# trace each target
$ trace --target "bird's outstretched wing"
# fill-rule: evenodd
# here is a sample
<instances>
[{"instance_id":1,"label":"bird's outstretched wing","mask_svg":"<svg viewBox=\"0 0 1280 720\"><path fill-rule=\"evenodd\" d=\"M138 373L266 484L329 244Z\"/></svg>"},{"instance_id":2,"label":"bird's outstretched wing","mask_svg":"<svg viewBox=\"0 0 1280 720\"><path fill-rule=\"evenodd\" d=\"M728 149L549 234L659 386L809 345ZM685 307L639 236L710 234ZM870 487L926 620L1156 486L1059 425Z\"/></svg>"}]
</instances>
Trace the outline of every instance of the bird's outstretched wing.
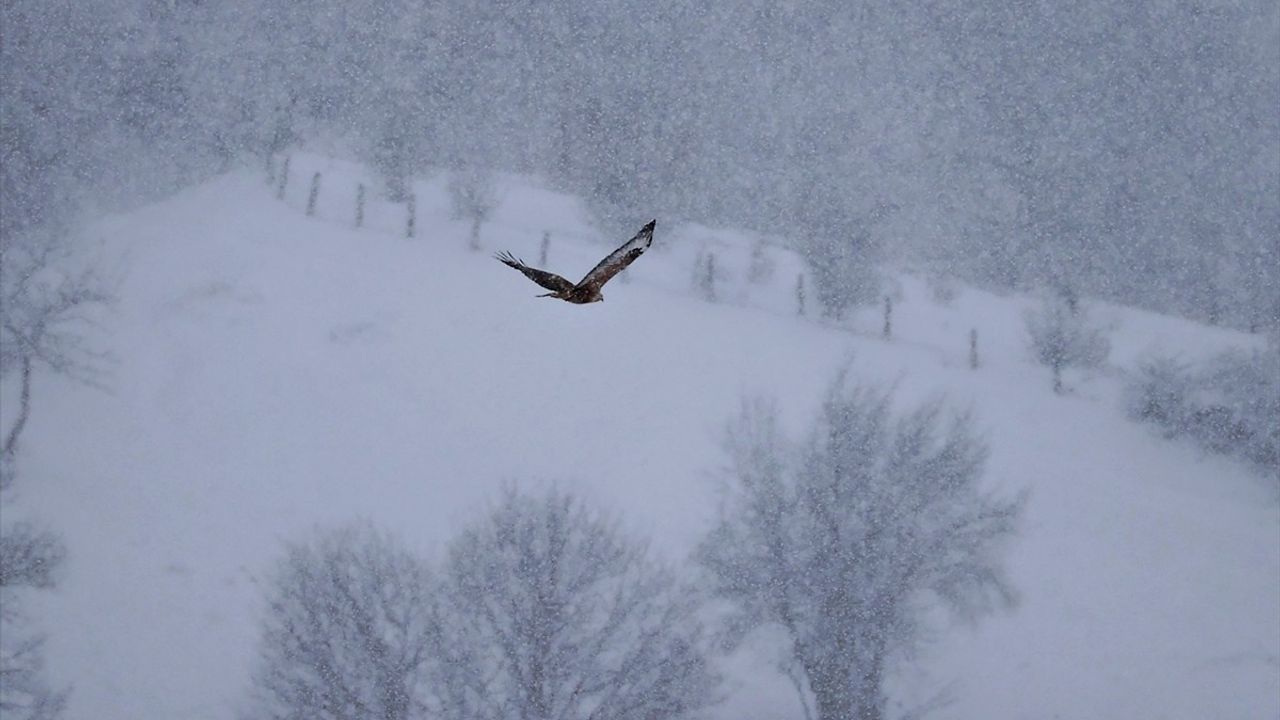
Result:
<instances>
[{"instance_id":1,"label":"bird's outstretched wing","mask_svg":"<svg viewBox=\"0 0 1280 720\"><path fill-rule=\"evenodd\" d=\"M566 292L574 288L574 284L565 278L556 274L527 266L520 260L507 252L496 254L495 258L507 265L521 272L530 279L544 288L557 292Z\"/></svg>"},{"instance_id":2,"label":"bird's outstretched wing","mask_svg":"<svg viewBox=\"0 0 1280 720\"><path fill-rule=\"evenodd\" d=\"M651 220L631 239L603 259L576 286L597 291L608 281L623 270L648 249L652 242L656 220Z\"/></svg>"}]
</instances>

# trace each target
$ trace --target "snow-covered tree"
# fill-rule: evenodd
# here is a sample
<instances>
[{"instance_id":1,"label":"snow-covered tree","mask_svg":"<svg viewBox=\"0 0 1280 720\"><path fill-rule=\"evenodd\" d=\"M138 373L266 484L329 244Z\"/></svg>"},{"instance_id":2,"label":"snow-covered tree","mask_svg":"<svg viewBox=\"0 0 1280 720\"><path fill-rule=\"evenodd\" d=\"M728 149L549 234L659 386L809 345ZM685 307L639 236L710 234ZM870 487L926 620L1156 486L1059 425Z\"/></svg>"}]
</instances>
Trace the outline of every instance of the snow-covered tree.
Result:
<instances>
[{"instance_id":1,"label":"snow-covered tree","mask_svg":"<svg viewBox=\"0 0 1280 720\"><path fill-rule=\"evenodd\" d=\"M752 246L747 276L748 281L754 284L767 284L773 277L776 267L776 262L771 256L770 251L762 239L757 239Z\"/></svg>"},{"instance_id":2,"label":"snow-covered tree","mask_svg":"<svg viewBox=\"0 0 1280 720\"><path fill-rule=\"evenodd\" d=\"M787 230L795 247L807 264L814 288L814 294L826 316L839 320L853 307L874 302L880 295L881 278L876 263L878 257L872 232L875 225L887 213L887 208L867 209L866 199L852 196L838 179L842 169L831 146L835 141L828 132L828 120L821 123L816 121L801 135L800 149L795 151L795 161L804 168L790 186L792 227Z\"/></svg>"},{"instance_id":3,"label":"snow-covered tree","mask_svg":"<svg viewBox=\"0 0 1280 720\"><path fill-rule=\"evenodd\" d=\"M1214 451L1235 454L1251 462L1274 479L1280 478L1280 334L1269 335L1267 348L1225 353L1209 362L1203 374L1203 389L1195 400L1199 407L1193 412L1197 438Z\"/></svg>"},{"instance_id":4,"label":"snow-covered tree","mask_svg":"<svg viewBox=\"0 0 1280 720\"><path fill-rule=\"evenodd\" d=\"M806 439L797 445L784 437L775 408L767 401L748 402L727 433L726 448L730 462L727 491L718 523L701 543L696 555L715 593L733 606L730 639L739 639L763 623L780 627L790 645L781 669L794 679L806 705L811 694L818 720L880 720L886 713L885 682L924 637L930 609L940 605L968 618L1011 603L1015 596L1002 570L999 549L1013 533L1022 502L997 498L980 488L987 451L964 416L948 419L936 402L895 418L890 394L865 387L846 388L843 375L832 386Z\"/></svg>"},{"instance_id":5,"label":"snow-covered tree","mask_svg":"<svg viewBox=\"0 0 1280 720\"><path fill-rule=\"evenodd\" d=\"M471 249L479 249L479 234L483 223L490 218L498 203L498 199L494 174L492 170L480 165L468 165L453 172L450 176L448 187L454 218L470 222L469 241Z\"/></svg>"},{"instance_id":6,"label":"snow-covered tree","mask_svg":"<svg viewBox=\"0 0 1280 720\"><path fill-rule=\"evenodd\" d=\"M852 307L872 302L879 295L879 276L866 249L867 235L863 231L850 236L830 237L820 235L816 231L801 238L800 247L814 282L814 293L825 315L840 321Z\"/></svg>"},{"instance_id":7,"label":"snow-covered tree","mask_svg":"<svg viewBox=\"0 0 1280 720\"><path fill-rule=\"evenodd\" d=\"M1179 434L1192 395L1193 381L1190 369L1186 364L1173 357L1161 356L1153 356L1142 359L1136 371L1128 380L1125 393L1126 410L1129 417L1136 420L1154 423L1162 427L1171 435Z\"/></svg>"},{"instance_id":8,"label":"snow-covered tree","mask_svg":"<svg viewBox=\"0 0 1280 720\"><path fill-rule=\"evenodd\" d=\"M447 717L507 720L615 718L619 720L687 717L711 702L716 678L710 667L694 605L687 590L679 588L672 571L649 557L644 544L623 534L613 522L561 491L532 496L508 489L490 512L449 544L445 575L447 587L443 621L447 633L441 661L450 697L466 699L450 711Z\"/></svg>"},{"instance_id":9,"label":"snow-covered tree","mask_svg":"<svg viewBox=\"0 0 1280 720\"><path fill-rule=\"evenodd\" d=\"M61 716L68 696L68 691L53 688L46 679L42 651L43 637L31 630L29 620L23 610L24 593L53 587L53 572L66 554L60 540L50 532L37 529L28 523L14 523L0 528L0 716L17 720L53 720Z\"/></svg>"},{"instance_id":10,"label":"snow-covered tree","mask_svg":"<svg viewBox=\"0 0 1280 720\"><path fill-rule=\"evenodd\" d=\"M1144 361L1126 385L1127 409L1131 418L1156 424L1167 438L1186 436L1213 452L1235 456L1245 460L1272 478L1280 478L1280 340L1271 335L1265 348L1248 351L1235 350L1221 354L1199 367L1192 367L1173 358L1157 356Z\"/></svg>"},{"instance_id":11,"label":"snow-covered tree","mask_svg":"<svg viewBox=\"0 0 1280 720\"><path fill-rule=\"evenodd\" d=\"M246 720L406 720L438 716L439 705L431 689L428 665L435 659L438 646L432 578L425 564L390 537L362 524L317 533L309 542L291 545L267 582L267 606Z\"/></svg>"},{"instance_id":12,"label":"snow-covered tree","mask_svg":"<svg viewBox=\"0 0 1280 720\"><path fill-rule=\"evenodd\" d=\"M1063 393L1062 371L1070 367L1095 367L1105 362L1110 350L1110 343L1102 328L1093 325L1088 318L1086 308L1072 295L1054 293L1046 295L1040 308L1026 315L1025 322L1032 349L1038 361L1052 370L1052 386L1055 393Z\"/></svg>"}]
</instances>

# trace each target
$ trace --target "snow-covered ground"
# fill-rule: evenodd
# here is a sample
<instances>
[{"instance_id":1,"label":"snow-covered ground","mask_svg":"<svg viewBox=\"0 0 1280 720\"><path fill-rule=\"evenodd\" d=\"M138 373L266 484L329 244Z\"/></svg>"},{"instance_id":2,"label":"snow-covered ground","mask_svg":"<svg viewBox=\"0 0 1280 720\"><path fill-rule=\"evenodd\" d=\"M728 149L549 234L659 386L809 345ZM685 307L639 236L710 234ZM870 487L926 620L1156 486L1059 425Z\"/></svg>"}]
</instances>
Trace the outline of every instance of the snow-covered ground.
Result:
<instances>
[{"instance_id":1,"label":"snow-covered ground","mask_svg":"<svg viewBox=\"0 0 1280 720\"><path fill-rule=\"evenodd\" d=\"M992 447L987 482L1003 492L1031 491L1022 531L1007 560L1023 599L1017 610L944 632L896 686L905 706L943 690L953 701L935 714L945 718L1280 718L1280 515L1273 486L1238 465L1125 420L1119 399L1123 370L1151 346L1203 355L1250 338L1148 313L1105 306L1094 314L1114 327L1111 368L1068 378L1069 395L1053 395L1047 370L1030 361L1021 316L1032 300L965 290L943 307L919 278L897 275L893 341L881 340L879 310L863 309L842 327L795 315L796 259L770 245L774 274L763 284L746 282L753 236L659 220L654 249L606 288L606 302L581 307L533 297L542 290L488 256L505 249L534 262L543 231L551 232L549 268L577 278L622 238L595 239L576 202L520 178L502 178L497 216L482 229L483 253L467 250L467 224L450 220L443 179L419 182L417 237L403 237L404 208L371 200L364 229L353 228L356 166L297 156L286 202L252 172L227 175L161 203L92 225L104 268L119 271L118 301L102 322L100 342L113 353L105 392L48 376L38 379L19 481L7 509L39 517L65 537L70 552L57 589L37 600L53 680L73 684L72 720L232 719L244 695L257 637L261 578L289 541L317 526L362 517L393 531L424 554L432 554L506 482L559 483L616 512L672 559L681 560L713 517L720 430L745 393L772 394L793 431L808 421L834 371L848 361L859 379L897 384L903 403L944 393L959 408L972 408ZM800 718L795 698L762 655L736 658L720 718ZM717 255L719 303L702 301L691 284L696 256L707 250ZM317 218L305 218L306 182L314 170L325 171ZM968 336L978 330L982 366L968 369Z\"/></svg>"}]
</instances>

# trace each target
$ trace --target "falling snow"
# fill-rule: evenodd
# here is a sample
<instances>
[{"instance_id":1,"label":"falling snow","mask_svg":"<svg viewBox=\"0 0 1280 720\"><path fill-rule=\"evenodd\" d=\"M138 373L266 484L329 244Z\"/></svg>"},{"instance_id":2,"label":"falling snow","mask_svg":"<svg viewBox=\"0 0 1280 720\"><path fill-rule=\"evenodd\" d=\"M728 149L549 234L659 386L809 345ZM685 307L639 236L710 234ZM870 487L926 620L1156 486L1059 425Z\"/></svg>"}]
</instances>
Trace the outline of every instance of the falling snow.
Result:
<instances>
[{"instance_id":1,"label":"falling snow","mask_svg":"<svg viewBox=\"0 0 1280 720\"><path fill-rule=\"evenodd\" d=\"M1278 717L1280 705L1280 7L1275 2L636 2L9 0L0 11L0 711L13 718L521 718ZM489 257L502 249L578 278L651 217L659 219L652 248L609 284L608 302L576 306L533 297L536 288Z\"/></svg>"}]
</instances>

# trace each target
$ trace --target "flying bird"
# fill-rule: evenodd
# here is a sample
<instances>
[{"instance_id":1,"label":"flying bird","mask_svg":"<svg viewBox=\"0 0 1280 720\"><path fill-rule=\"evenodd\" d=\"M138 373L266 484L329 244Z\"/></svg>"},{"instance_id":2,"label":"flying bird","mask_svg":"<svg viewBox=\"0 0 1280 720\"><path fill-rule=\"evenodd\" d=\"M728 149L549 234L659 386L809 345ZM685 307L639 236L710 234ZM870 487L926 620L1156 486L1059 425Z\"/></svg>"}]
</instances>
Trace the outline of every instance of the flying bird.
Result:
<instances>
[{"instance_id":1,"label":"flying bird","mask_svg":"<svg viewBox=\"0 0 1280 720\"><path fill-rule=\"evenodd\" d=\"M656 219L647 224L632 238L601 261L576 284L556 274L528 266L521 260L506 252L495 255L496 259L517 270L539 285L552 291L538 297L552 297L576 304L583 304L602 301L601 287L628 266L648 249L652 242Z\"/></svg>"}]
</instances>

